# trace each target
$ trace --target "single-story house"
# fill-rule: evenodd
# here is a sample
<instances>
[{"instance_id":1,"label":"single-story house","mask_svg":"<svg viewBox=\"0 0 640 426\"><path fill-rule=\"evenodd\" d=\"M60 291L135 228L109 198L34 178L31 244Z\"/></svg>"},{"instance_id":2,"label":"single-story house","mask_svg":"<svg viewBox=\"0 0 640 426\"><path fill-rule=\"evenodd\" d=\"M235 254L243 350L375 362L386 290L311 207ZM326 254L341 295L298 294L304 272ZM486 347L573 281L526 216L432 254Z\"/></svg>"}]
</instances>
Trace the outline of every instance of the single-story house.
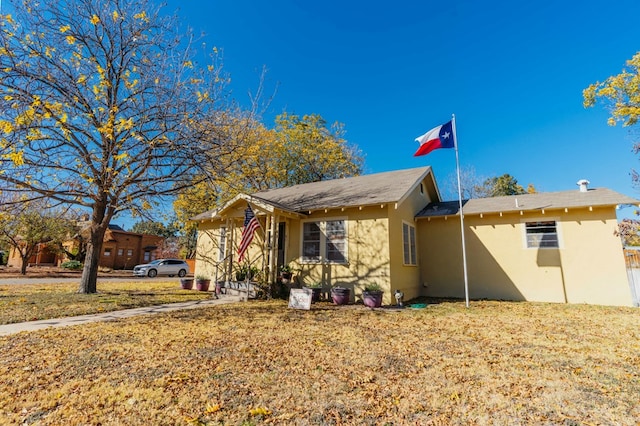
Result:
<instances>
[{"instance_id":1,"label":"single-story house","mask_svg":"<svg viewBox=\"0 0 640 426\"><path fill-rule=\"evenodd\" d=\"M199 229L195 274L204 274L221 281L232 281L236 269L240 267L236 259L246 208L251 207L260 223L244 263L262 269L268 282L275 282L281 265L291 265L296 272L295 282L300 285L321 284L326 291L335 286L352 288L352 298L358 299L367 283L377 283L385 290L384 303L394 303L393 292L400 290L407 300L422 296L465 298L459 202L443 202L430 167L415 168L305 184L238 196L221 207L194 217ZM468 290L471 298L633 306L638 303L628 282L621 239L613 234L617 226L616 205L639 204L637 200L607 189L589 189L584 185L579 190L466 200L463 204Z\"/></svg>"}]
</instances>

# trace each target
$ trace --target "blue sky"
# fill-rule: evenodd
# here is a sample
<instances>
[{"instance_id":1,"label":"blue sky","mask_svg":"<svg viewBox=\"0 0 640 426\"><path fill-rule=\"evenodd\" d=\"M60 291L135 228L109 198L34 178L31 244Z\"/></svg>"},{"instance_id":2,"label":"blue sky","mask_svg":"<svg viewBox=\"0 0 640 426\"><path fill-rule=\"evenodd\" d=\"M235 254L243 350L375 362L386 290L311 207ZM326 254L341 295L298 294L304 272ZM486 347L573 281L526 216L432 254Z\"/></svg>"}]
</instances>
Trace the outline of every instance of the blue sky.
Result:
<instances>
[{"instance_id":1,"label":"blue sky","mask_svg":"<svg viewBox=\"0 0 640 426\"><path fill-rule=\"evenodd\" d=\"M261 68L267 67L266 90L278 89L264 119L271 126L274 116L284 110L297 114L319 113L328 121L345 123L347 141L357 145L366 156L365 173L431 165L443 192L456 171L454 150L438 150L424 157L412 157L418 145L413 139L456 115L461 167L473 167L478 176L513 175L523 187L532 182L539 191L577 190L576 181L586 177L593 187L607 187L631 196L640 197L630 180L630 170L637 165L629 129L606 125L607 112L603 106L587 109L582 106L582 90L590 84L619 72L640 46L637 18L640 14L640 4L637 0L579 1L542 0L530 2L486 0L377 2L373 1L213 0L169 1L164 11L176 11L183 23L204 34L208 45L223 49L225 67L232 77L232 89L238 100L248 102L247 92L256 88Z\"/></svg>"}]
</instances>

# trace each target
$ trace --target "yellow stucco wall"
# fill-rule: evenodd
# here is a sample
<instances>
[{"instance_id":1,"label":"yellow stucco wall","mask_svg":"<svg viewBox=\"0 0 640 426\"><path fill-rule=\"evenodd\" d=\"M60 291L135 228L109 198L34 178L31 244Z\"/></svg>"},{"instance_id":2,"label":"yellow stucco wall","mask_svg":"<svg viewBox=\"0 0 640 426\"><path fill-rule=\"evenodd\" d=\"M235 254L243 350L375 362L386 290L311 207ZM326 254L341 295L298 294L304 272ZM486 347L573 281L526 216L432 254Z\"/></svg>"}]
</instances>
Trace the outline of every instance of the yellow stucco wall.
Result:
<instances>
[{"instance_id":1,"label":"yellow stucco wall","mask_svg":"<svg viewBox=\"0 0 640 426\"><path fill-rule=\"evenodd\" d=\"M419 256L421 243L417 233L418 224L414 219L417 213L421 210L431 201L426 189L427 179L424 180L422 190L418 185L399 205L389 205L389 238L391 273L391 288L388 303L396 303L392 293L398 290L403 292L405 301L421 296L423 292L419 266L421 261ZM416 227L416 235L417 265L404 265L403 222Z\"/></svg>"},{"instance_id":2,"label":"yellow stucco wall","mask_svg":"<svg viewBox=\"0 0 640 426\"><path fill-rule=\"evenodd\" d=\"M370 207L338 209L325 212L315 212L301 220L290 220L287 225L288 235L286 256L290 263L298 272L298 282L303 285L321 283L325 292L329 291L331 287L341 286L351 289L352 300L357 300L366 284L377 283L385 289L385 295L388 296L390 268L389 261L387 207L369 206ZM301 261L302 239L302 227L304 222L311 221L342 220L347 220L347 263L318 263Z\"/></svg>"},{"instance_id":3,"label":"yellow stucco wall","mask_svg":"<svg viewBox=\"0 0 640 426\"><path fill-rule=\"evenodd\" d=\"M631 306L632 302L620 239L613 234L617 224L614 207L589 210L587 208L530 213L495 214L465 217L469 293L471 298L480 298ZM421 260L420 275L427 285L427 295L438 297L464 297L464 283L459 219L455 217L448 218L420 219L418 229L420 247L418 252ZM555 220L560 240L560 248L526 248L524 221Z\"/></svg>"},{"instance_id":4,"label":"yellow stucco wall","mask_svg":"<svg viewBox=\"0 0 640 426\"><path fill-rule=\"evenodd\" d=\"M296 281L301 285L321 283L327 293L331 287L340 286L352 289L352 299L356 301L367 283L377 283L383 287L388 298L390 267L389 262L387 205L371 207L338 209L313 213L303 219L281 217L280 221L285 223L285 262L294 267ZM321 221L345 219L347 223L347 263L317 263L301 261L302 237L302 224L307 221ZM220 227L226 225L226 221L217 220L201 222L198 228L198 247L196 257L196 274L203 274L215 278L215 265L219 260ZM248 251L248 259L261 269L266 265L267 258L263 254L264 242L263 238L264 230L258 230ZM236 248L241 238L241 223L237 221L234 233L233 257L237 259ZM261 216L261 224L265 224L264 216ZM231 238L229 226L227 236Z\"/></svg>"}]
</instances>

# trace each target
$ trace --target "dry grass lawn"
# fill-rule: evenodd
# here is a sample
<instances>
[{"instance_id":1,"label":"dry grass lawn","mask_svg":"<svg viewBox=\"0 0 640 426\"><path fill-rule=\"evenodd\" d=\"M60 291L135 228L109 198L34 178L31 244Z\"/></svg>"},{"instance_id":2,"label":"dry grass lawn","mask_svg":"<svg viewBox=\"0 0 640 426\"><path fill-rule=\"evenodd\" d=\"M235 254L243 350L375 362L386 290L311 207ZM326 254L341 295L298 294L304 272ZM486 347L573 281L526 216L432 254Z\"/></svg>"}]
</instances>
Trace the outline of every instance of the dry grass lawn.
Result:
<instances>
[{"instance_id":1,"label":"dry grass lawn","mask_svg":"<svg viewBox=\"0 0 640 426\"><path fill-rule=\"evenodd\" d=\"M468 310L462 302L444 302L422 309L370 310L360 306L336 307L320 302L310 311L289 310L284 301L258 301L28 333L0 338L0 424L59 425L249 425L258 424L325 425L422 425L475 424L632 425L640 423L640 313L637 309L524 303L474 302Z\"/></svg>"},{"instance_id":2,"label":"dry grass lawn","mask_svg":"<svg viewBox=\"0 0 640 426\"><path fill-rule=\"evenodd\" d=\"M5 324L81 315L171 303L205 299L211 297L211 293L201 292L190 290L182 290L176 279L167 282L143 281L102 282L98 284L98 294L88 295L78 293L78 284L34 284L0 285L0 324Z\"/></svg>"}]
</instances>

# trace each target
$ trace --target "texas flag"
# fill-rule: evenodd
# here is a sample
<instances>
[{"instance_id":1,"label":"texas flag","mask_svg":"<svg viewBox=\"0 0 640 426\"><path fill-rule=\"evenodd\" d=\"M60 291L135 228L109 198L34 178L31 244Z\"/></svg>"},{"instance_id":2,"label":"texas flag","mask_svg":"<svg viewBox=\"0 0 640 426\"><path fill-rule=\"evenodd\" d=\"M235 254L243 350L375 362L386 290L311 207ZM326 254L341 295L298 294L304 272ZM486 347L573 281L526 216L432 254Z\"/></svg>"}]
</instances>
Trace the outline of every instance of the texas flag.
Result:
<instances>
[{"instance_id":1,"label":"texas flag","mask_svg":"<svg viewBox=\"0 0 640 426\"><path fill-rule=\"evenodd\" d=\"M425 155L436 149L443 148L454 148L455 143L452 128L452 120L442 125L432 129L423 135L415 139L421 145L414 155L415 156L420 156Z\"/></svg>"}]
</instances>

